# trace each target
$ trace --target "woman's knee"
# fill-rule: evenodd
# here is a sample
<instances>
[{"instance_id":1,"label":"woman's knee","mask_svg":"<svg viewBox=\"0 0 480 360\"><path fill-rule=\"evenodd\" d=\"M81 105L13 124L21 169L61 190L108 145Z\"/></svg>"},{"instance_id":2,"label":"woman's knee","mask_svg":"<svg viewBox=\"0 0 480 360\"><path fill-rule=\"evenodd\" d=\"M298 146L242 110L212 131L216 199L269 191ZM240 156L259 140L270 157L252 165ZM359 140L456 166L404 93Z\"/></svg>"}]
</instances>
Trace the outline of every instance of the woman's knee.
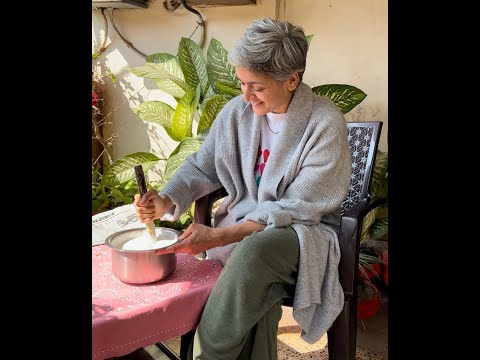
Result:
<instances>
[{"instance_id":1,"label":"woman's knee","mask_svg":"<svg viewBox=\"0 0 480 360\"><path fill-rule=\"evenodd\" d=\"M250 260L255 263L257 259L263 260L267 258L278 257L292 257L298 260L299 249L298 238L294 230L290 227L285 227L283 228L273 228L258 232L244 238L236 247L234 253L236 256L240 256L244 260Z\"/></svg>"}]
</instances>

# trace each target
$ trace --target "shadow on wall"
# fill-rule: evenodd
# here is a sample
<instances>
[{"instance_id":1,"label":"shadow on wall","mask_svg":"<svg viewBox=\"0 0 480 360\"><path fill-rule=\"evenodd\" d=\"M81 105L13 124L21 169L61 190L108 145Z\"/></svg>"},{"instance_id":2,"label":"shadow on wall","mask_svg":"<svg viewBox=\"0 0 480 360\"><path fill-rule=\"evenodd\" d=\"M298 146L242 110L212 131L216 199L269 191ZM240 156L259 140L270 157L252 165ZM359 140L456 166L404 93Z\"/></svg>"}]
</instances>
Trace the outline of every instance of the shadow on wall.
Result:
<instances>
[{"instance_id":1,"label":"shadow on wall","mask_svg":"<svg viewBox=\"0 0 480 360\"><path fill-rule=\"evenodd\" d=\"M142 79L144 85L136 88L127 80L132 75L129 69L132 66L143 65L145 60L126 46L121 45L121 39L117 39L113 36L112 42L120 43L120 48L109 45L92 64L92 69L96 68L99 73L103 75L104 81L102 92L104 96L104 110L106 122L104 129L104 137L111 140L110 151L114 161L127 154L139 152L151 152L162 158L168 158L163 150L170 152L175 148L164 140L169 137L163 128L157 124L145 122L132 111L131 106L135 107L144 102L152 90L159 91L154 81L149 79ZM127 65L113 75L112 71L107 64L109 56L114 51L120 51ZM163 166L152 168L152 177L163 181ZM141 93L144 89L148 90L146 96ZM108 158L103 162L108 165ZM117 145L121 142L121 147Z\"/></svg>"}]
</instances>

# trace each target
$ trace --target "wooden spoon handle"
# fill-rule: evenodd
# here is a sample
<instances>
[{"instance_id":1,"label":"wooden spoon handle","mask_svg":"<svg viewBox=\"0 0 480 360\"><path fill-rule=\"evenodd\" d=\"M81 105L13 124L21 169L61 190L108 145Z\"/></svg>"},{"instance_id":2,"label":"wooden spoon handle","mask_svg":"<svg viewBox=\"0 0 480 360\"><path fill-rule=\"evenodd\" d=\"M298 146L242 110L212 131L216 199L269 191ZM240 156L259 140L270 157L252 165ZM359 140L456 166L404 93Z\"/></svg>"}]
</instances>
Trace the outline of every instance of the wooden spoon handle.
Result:
<instances>
[{"instance_id":1,"label":"wooden spoon handle","mask_svg":"<svg viewBox=\"0 0 480 360\"><path fill-rule=\"evenodd\" d=\"M139 189L139 193L143 198L143 196L147 191L145 177L142 165L138 165L134 167L137 185ZM146 225L148 232L151 237L156 237L154 225L153 221L149 223L146 223Z\"/></svg>"}]
</instances>

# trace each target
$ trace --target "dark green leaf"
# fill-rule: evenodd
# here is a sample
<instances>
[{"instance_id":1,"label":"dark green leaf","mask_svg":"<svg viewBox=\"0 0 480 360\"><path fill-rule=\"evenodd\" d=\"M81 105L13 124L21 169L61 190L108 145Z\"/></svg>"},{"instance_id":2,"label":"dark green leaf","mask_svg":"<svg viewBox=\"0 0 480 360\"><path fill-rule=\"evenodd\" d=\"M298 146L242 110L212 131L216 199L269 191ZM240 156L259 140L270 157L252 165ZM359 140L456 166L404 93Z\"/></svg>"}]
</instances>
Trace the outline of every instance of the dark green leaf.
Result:
<instances>
[{"instance_id":1,"label":"dark green leaf","mask_svg":"<svg viewBox=\"0 0 480 360\"><path fill-rule=\"evenodd\" d=\"M154 154L146 152L137 152L125 156L112 163L104 172L102 179L102 185L112 185L124 183L124 182L135 178L134 167L137 165L142 165L145 173L154 166L160 159Z\"/></svg>"},{"instance_id":2,"label":"dark green leaf","mask_svg":"<svg viewBox=\"0 0 480 360\"><path fill-rule=\"evenodd\" d=\"M387 196L388 189L387 185L388 185L387 175L388 169L388 153L377 150L372 176L372 180L370 188L371 195L382 196Z\"/></svg>"},{"instance_id":3,"label":"dark green leaf","mask_svg":"<svg viewBox=\"0 0 480 360\"><path fill-rule=\"evenodd\" d=\"M204 60L202 50L192 39L182 38L179 45L178 52L179 62L184 74L186 82L190 85L195 88L200 84L201 88L201 92L203 95L206 91L208 78L205 58Z\"/></svg>"},{"instance_id":4,"label":"dark green leaf","mask_svg":"<svg viewBox=\"0 0 480 360\"><path fill-rule=\"evenodd\" d=\"M312 88L312 91L317 95L321 96L326 97L332 100L341 111L345 114L352 110L356 106L362 102L367 96L363 91L355 87L350 85L338 84L325 84L327 85L322 85Z\"/></svg>"},{"instance_id":5,"label":"dark green leaf","mask_svg":"<svg viewBox=\"0 0 480 360\"><path fill-rule=\"evenodd\" d=\"M224 107L228 100L225 96L221 95L216 95L209 99L206 104L200 118L198 126L197 133L201 133L204 130L210 127L215 119L220 110Z\"/></svg>"},{"instance_id":6,"label":"dark green leaf","mask_svg":"<svg viewBox=\"0 0 480 360\"><path fill-rule=\"evenodd\" d=\"M230 97L234 97L239 95L242 94L242 91L238 89L230 87L230 86L218 82L214 85L216 85L218 95L219 94L226 95Z\"/></svg>"},{"instance_id":7,"label":"dark green leaf","mask_svg":"<svg viewBox=\"0 0 480 360\"><path fill-rule=\"evenodd\" d=\"M186 157L195 152L199 149L205 138L196 136L198 137L192 138L191 137L183 139L180 143L170 156L167 161L165 172L165 177L168 181L183 163Z\"/></svg>"},{"instance_id":8,"label":"dark green leaf","mask_svg":"<svg viewBox=\"0 0 480 360\"><path fill-rule=\"evenodd\" d=\"M226 85L231 88L240 90L240 83L236 75L235 69L228 61L228 53L219 41L212 37L207 52L207 67L208 77L216 93L221 93L216 84L221 83Z\"/></svg>"},{"instance_id":9,"label":"dark green leaf","mask_svg":"<svg viewBox=\"0 0 480 360\"><path fill-rule=\"evenodd\" d=\"M377 218L373 224L371 226L369 230L369 233L373 240L374 239L379 239L388 233L388 218Z\"/></svg>"}]
</instances>

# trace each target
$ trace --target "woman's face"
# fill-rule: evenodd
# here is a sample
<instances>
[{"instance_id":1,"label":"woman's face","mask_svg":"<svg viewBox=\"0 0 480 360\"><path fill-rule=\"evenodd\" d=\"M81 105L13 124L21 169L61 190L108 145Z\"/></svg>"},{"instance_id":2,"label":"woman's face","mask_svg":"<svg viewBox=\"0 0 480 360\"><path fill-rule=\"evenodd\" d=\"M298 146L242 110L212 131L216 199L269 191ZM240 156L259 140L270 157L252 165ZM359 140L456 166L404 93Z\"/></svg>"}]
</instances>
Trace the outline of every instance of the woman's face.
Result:
<instances>
[{"instance_id":1,"label":"woman's face","mask_svg":"<svg viewBox=\"0 0 480 360\"><path fill-rule=\"evenodd\" d=\"M263 115L270 112L277 113L286 113L292 97L293 91L296 87L298 83L298 73L294 72L288 80L282 81L275 80L262 73L254 72L241 67L235 67L236 73L240 81L244 101L251 103L253 111L258 115Z\"/></svg>"}]
</instances>

